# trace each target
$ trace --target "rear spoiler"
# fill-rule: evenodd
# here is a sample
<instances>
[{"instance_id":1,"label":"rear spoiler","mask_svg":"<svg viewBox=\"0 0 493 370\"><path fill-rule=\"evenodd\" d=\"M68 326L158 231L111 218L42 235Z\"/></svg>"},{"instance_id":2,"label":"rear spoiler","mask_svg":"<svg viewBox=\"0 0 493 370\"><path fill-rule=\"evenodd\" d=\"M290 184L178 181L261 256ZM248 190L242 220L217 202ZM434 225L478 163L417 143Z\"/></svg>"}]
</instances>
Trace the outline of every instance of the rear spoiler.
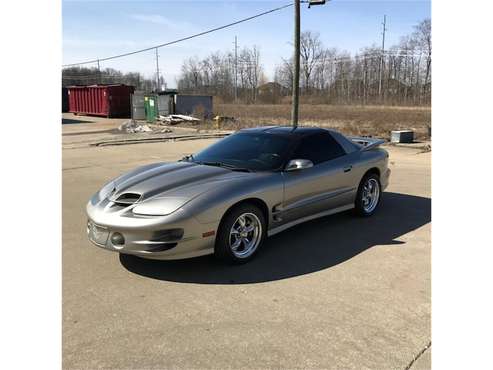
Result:
<instances>
[{"instance_id":1,"label":"rear spoiler","mask_svg":"<svg viewBox=\"0 0 493 370\"><path fill-rule=\"evenodd\" d=\"M361 151L365 151L370 150L377 147L382 144L386 141L382 139L377 139L366 137L348 137L348 139L349 139L355 143L361 145Z\"/></svg>"}]
</instances>

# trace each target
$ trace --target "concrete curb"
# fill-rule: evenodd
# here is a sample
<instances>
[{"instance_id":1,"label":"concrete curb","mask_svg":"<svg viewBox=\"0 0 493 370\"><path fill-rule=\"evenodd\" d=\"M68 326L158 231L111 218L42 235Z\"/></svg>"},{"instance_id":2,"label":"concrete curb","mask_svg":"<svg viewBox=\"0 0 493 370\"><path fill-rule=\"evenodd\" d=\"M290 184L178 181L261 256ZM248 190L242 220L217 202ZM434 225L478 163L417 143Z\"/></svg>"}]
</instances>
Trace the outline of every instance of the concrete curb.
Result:
<instances>
[{"instance_id":1,"label":"concrete curb","mask_svg":"<svg viewBox=\"0 0 493 370\"><path fill-rule=\"evenodd\" d=\"M388 142L383 145L388 146L390 146L402 148L415 149L422 150L423 152L427 152L432 150L431 141L428 141L424 142L404 143L396 143Z\"/></svg>"},{"instance_id":2,"label":"concrete curb","mask_svg":"<svg viewBox=\"0 0 493 370\"><path fill-rule=\"evenodd\" d=\"M222 133L207 134L195 135L184 135L172 136L160 137L146 138L132 139L116 140L104 141L88 144L91 146L95 146L100 147L104 146L121 145L139 144L144 143L149 143L169 141L176 141L195 140L213 138L222 138L231 134L232 133L226 132Z\"/></svg>"}]
</instances>

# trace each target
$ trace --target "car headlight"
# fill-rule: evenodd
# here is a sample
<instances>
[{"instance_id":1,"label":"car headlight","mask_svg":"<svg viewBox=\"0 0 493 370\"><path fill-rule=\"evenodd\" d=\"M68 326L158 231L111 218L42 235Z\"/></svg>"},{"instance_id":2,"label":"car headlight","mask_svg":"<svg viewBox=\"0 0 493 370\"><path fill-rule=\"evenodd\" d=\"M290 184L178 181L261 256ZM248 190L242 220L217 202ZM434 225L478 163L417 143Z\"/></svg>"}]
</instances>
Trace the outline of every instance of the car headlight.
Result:
<instances>
[{"instance_id":1,"label":"car headlight","mask_svg":"<svg viewBox=\"0 0 493 370\"><path fill-rule=\"evenodd\" d=\"M184 205L189 199L182 197L164 197L162 198L158 198L143 202L142 204L139 204L133 208L132 212L135 214L153 216L163 216L168 215L174 212Z\"/></svg>"}]
</instances>

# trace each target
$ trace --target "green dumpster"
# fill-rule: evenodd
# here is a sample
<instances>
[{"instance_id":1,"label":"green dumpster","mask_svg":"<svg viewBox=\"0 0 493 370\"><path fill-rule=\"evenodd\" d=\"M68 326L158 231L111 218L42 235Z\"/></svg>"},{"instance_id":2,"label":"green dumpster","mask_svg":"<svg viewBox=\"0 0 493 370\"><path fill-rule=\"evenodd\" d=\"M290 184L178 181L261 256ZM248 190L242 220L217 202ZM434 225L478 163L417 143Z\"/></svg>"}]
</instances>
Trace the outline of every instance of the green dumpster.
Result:
<instances>
[{"instance_id":1,"label":"green dumpster","mask_svg":"<svg viewBox=\"0 0 493 370\"><path fill-rule=\"evenodd\" d=\"M144 104L145 114L147 122L155 122L158 115L157 98L156 96L152 95L148 95L144 96Z\"/></svg>"}]
</instances>

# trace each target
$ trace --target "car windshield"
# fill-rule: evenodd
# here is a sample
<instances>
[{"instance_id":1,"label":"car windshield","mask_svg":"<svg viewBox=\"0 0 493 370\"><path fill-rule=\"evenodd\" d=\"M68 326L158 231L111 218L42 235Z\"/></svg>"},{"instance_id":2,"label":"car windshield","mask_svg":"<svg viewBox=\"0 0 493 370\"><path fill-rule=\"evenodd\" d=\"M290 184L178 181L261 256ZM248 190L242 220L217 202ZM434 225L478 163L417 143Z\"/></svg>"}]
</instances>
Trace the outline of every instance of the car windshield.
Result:
<instances>
[{"instance_id":1,"label":"car windshield","mask_svg":"<svg viewBox=\"0 0 493 370\"><path fill-rule=\"evenodd\" d=\"M275 170L280 168L290 147L291 142L288 138L266 133L239 133L227 137L221 140L202 151L188 158L189 161L204 164L223 166L233 169L242 169L252 171L264 171Z\"/></svg>"}]
</instances>

